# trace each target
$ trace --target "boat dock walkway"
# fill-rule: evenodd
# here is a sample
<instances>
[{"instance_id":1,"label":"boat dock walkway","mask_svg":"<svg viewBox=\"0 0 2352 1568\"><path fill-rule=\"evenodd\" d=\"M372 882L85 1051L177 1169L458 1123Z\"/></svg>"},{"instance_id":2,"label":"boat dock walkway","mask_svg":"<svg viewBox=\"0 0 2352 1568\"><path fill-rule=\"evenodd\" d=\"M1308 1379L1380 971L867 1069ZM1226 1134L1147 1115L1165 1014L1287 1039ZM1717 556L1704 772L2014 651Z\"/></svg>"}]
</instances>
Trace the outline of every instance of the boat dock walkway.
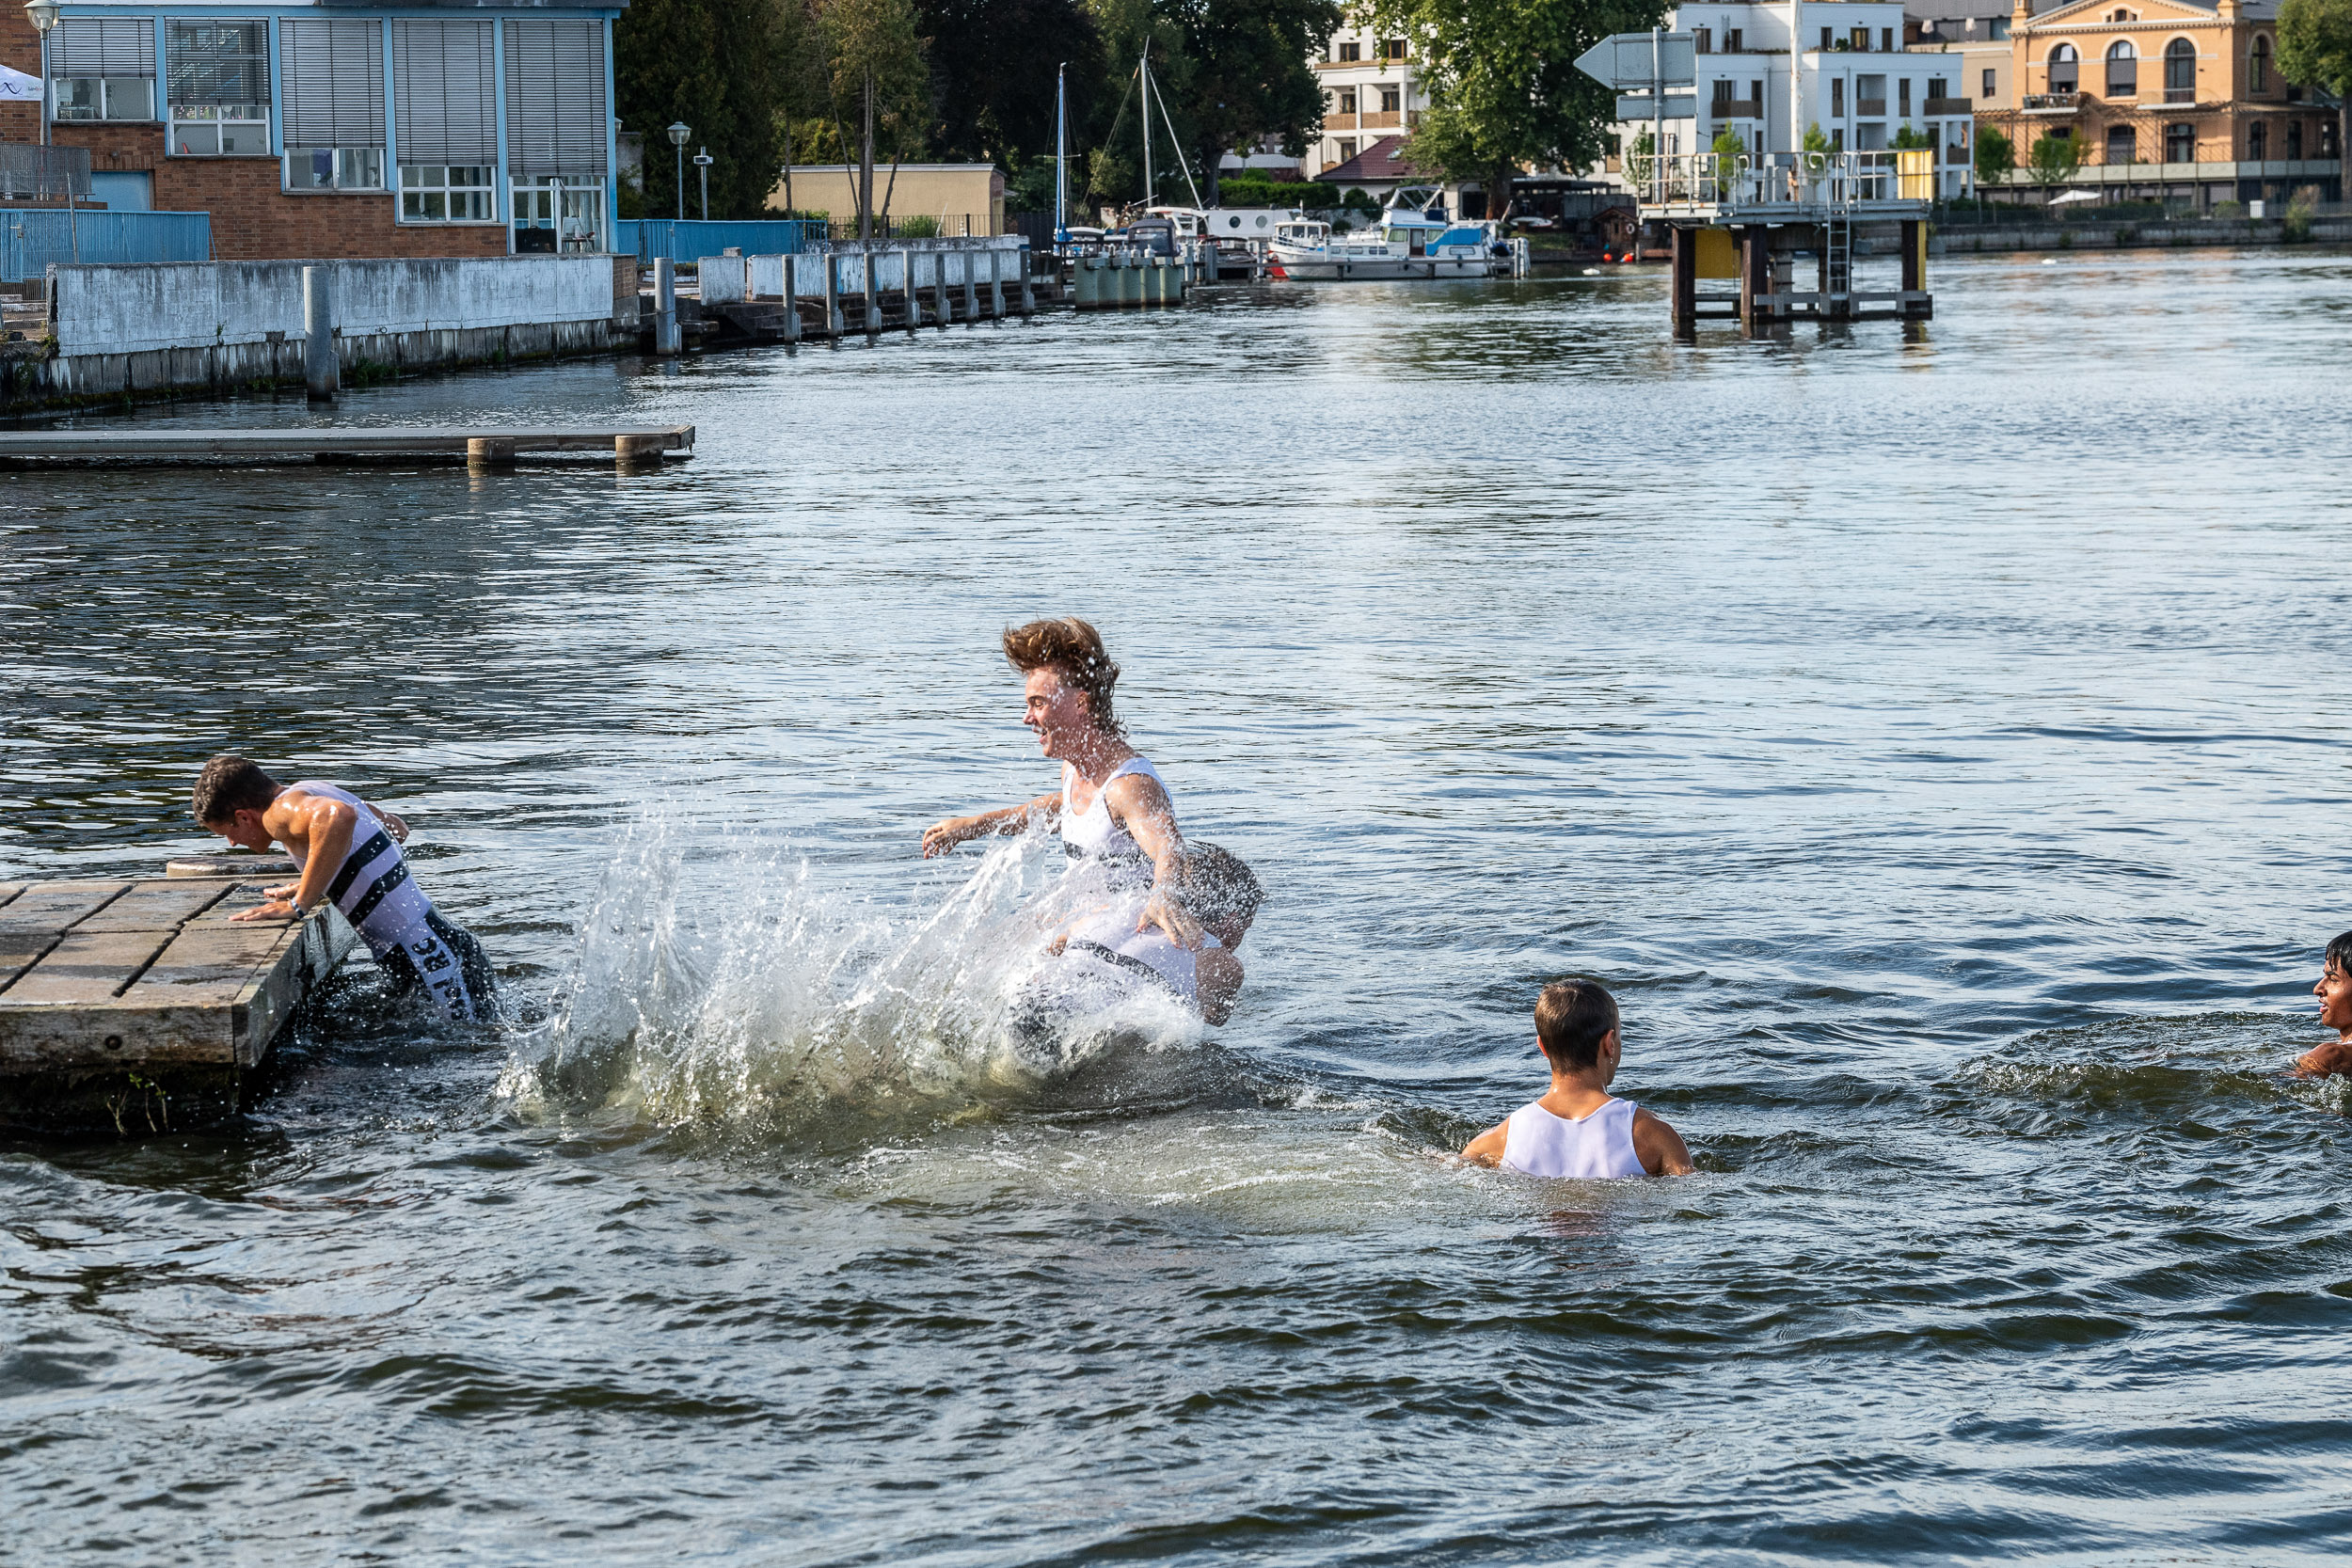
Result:
<instances>
[{"instance_id":1,"label":"boat dock walkway","mask_svg":"<svg viewBox=\"0 0 2352 1568\"><path fill-rule=\"evenodd\" d=\"M691 457L696 427L630 425L510 428L473 426L416 427L314 426L226 429L175 427L0 430L0 464L14 466L40 463L140 460L173 462L262 461L364 462L438 460L465 462L474 467L505 465L526 454L597 452L622 463Z\"/></svg>"},{"instance_id":2,"label":"boat dock walkway","mask_svg":"<svg viewBox=\"0 0 2352 1568\"><path fill-rule=\"evenodd\" d=\"M165 878L0 884L0 1120L24 1125L159 1132L232 1112L295 1007L356 944L356 932L330 905L301 920L235 922L230 917L261 902L262 886L292 873L290 862L224 855L176 863Z\"/></svg>"}]
</instances>

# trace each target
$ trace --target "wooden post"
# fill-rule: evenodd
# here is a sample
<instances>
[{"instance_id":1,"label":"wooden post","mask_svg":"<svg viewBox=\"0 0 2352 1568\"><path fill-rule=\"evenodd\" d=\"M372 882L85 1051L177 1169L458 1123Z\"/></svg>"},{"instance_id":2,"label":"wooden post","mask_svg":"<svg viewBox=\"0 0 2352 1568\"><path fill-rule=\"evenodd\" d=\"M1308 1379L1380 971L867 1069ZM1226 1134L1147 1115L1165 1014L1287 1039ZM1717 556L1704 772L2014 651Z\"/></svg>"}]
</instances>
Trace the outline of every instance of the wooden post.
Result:
<instances>
[{"instance_id":1,"label":"wooden post","mask_svg":"<svg viewBox=\"0 0 2352 1568\"><path fill-rule=\"evenodd\" d=\"M1678 225L1670 228L1670 283L1672 329L1678 334L1695 331L1695 273L1697 261L1696 230Z\"/></svg>"},{"instance_id":2,"label":"wooden post","mask_svg":"<svg viewBox=\"0 0 2352 1568\"><path fill-rule=\"evenodd\" d=\"M1739 306L1743 335L1756 336L1767 325L1772 307L1758 304L1757 295L1771 292L1769 261L1770 230L1759 225L1748 225L1739 231L1740 252Z\"/></svg>"},{"instance_id":3,"label":"wooden post","mask_svg":"<svg viewBox=\"0 0 2352 1568\"><path fill-rule=\"evenodd\" d=\"M485 437L469 437L467 444L467 463L469 473L486 473L494 468L514 467L516 459L516 447L512 441ZM625 442L634 438L623 436L619 440Z\"/></svg>"},{"instance_id":4,"label":"wooden post","mask_svg":"<svg viewBox=\"0 0 2352 1568\"><path fill-rule=\"evenodd\" d=\"M660 465L666 439L659 435L622 435L615 437L614 447L616 466L626 467L642 464Z\"/></svg>"},{"instance_id":5,"label":"wooden post","mask_svg":"<svg viewBox=\"0 0 2352 1568\"><path fill-rule=\"evenodd\" d=\"M655 259L655 355L666 356L678 355L681 351L682 341L676 309L675 263L672 258L663 256Z\"/></svg>"},{"instance_id":6,"label":"wooden post","mask_svg":"<svg viewBox=\"0 0 2352 1568\"><path fill-rule=\"evenodd\" d=\"M330 402L338 396L340 386L340 365L334 341L334 314L331 270L324 266L305 266L302 273L305 340L304 354L305 378L310 400Z\"/></svg>"},{"instance_id":7,"label":"wooden post","mask_svg":"<svg viewBox=\"0 0 2352 1568\"><path fill-rule=\"evenodd\" d=\"M1906 293L1924 290L1926 225L1923 221L1907 219L1900 222L1901 273L1900 287ZM1903 303L1904 313L1908 313L1909 302Z\"/></svg>"},{"instance_id":8,"label":"wooden post","mask_svg":"<svg viewBox=\"0 0 2352 1568\"><path fill-rule=\"evenodd\" d=\"M881 330L881 314L877 300L875 255L869 247L862 247L862 278L865 316L863 324L864 331L870 337Z\"/></svg>"},{"instance_id":9,"label":"wooden post","mask_svg":"<svg viewBox=\"0 0 2352 1568\"><path fill-rule=\"evenodd\" d=\"M1812 245L1817 262L1817 282L1818 301L1815 313L1818 320L1828 320L1831 313L1829 295L1830 287L1829 228L1823 225L1815 227L1812 231Z\"/></svg>"}]
</instances>

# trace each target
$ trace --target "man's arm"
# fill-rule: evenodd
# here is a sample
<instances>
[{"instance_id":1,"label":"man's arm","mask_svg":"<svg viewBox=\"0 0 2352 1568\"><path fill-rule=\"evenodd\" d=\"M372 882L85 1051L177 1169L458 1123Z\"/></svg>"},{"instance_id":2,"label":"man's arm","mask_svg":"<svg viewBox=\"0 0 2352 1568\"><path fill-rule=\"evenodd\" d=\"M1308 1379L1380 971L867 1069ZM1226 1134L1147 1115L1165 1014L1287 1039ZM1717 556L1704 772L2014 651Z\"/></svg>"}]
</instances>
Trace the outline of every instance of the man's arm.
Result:
<instances>
[{"instance_id":1,"label":"man's arm","mask_svg":"<svg viewBox=\"0 0 2352 1568\"><path fill-rule=\"evenodd\" d=\"M1146 774L1129 774L1111 782L1103 792L1109 812L1151 859L1154 868L1152 890L1136 927L1139 932L1151 924L1158 924L1170 941L1189 951L1201 947L1201 927L1184 904L1181 896L1187 874L1182 836L1175 821L1172 803L1157 781Z\"/></svg>"},{"instance_id":2,"label":"man's arm","mask_svg":"<svg viewBox=\"0 0 2352 1568\"><path fill-rule=\"evenodd\" d=\"M925 829L921 840L923 858L932 858L948 852L960 843L978 837L1023 832L1030 819L1041 812L1049 824L1057 819L1062 796L1058 790L1024 803L973 815L942 819Z\"/></svg>"},{"instance_id":3,"label":"man's arm","mask_svg":"<svg viewBox=\"0 0 2352 1568\"><path fill-rule=\"evenodd\" d=\"M1489 1167L1499 1166L1505 1149L1509 1124L1507 1120L1495 1126L1472 1140L1462 1151L1462 1158L1470 1163Z\"/></svg>"},{"instance_id":4,"label":"man's arm","mask_svg":"<svg viewBox=\"0 0 2352 1568\"><path fill-rule=\"evenodd\" d=\"M326 888L351 849L359 817L358 813L343 802L321 798L307 798L290 808L284 831L272 832L280 842L298 835L307 845L305 867L289 899L269 895L262 904L230 917L232 921L277 919L297 916L324 899Z\"/></svg>"},{"instance_id":5,"label":"man's arm","mask_svg":"<svg viewBox=\"0 0 2352 1568\"><path fill-rule=\"evenodd\" d=\"M1645 1109L1637 1109L1631 1127L1631 1137L1637 1156L1647 1173L1653 1177L1692 1174L1695 1169L1683 1140L1668 1124Z\"/></svg>"},{"instance_id":6,"label":"man's arm","mask_svg":"<svg viewBox=\"0 0 2352 1568\"><path fill-rule=\"evenodd\" d=\"M2352 1075L2352 1041L2340 1039L2318 1046L2296 1060L2295 1070L2298 1076L2320 1077L2342 1074Z\"/></svg>"},{"instance_id":7,"label":"man's arm","mask_svg":"<svg viewBox=\"0 0 2352 1568\"><path fill-rule=\"evenodd\" d=\"M395 814L389 813L372 803L368 803L368 809L390 834L395 843L405 844L409 834L409 828L404 819Z\"/></svg>"},{"instance_id":8,"label":"man's arm","mask_svg":"<svg viewBox=\"0 0 2352 1568\"><path fill-rule=\"evenodd\" d=\"M1204 944L1196 958L1196 992L1202 1019L1211 1025L1222 1025L1230 1019L1233 1002L1245 979L1244 968L1237 955L1223 947Z\"/></svg>"}]
</instances>

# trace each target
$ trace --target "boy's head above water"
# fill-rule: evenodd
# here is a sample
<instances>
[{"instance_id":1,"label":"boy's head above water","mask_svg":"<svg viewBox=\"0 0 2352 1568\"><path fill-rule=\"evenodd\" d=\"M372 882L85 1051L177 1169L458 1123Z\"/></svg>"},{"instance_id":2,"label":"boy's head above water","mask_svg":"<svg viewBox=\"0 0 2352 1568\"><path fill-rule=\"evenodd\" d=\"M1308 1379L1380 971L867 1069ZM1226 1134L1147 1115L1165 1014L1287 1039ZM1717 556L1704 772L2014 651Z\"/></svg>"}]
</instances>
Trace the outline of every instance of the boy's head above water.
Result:
<instances>
[{"instance_id":1,"label":"boy's head above water","mask_svg":"<svg viewBox=\"0 0 2352 1568\"><path fill-rule=\"evenodd\" d=\"M2352 1039L2352 932L2345 932L2329 942L2325 949L2322 975L2312 990L2321 1002L2320 1020L2323 1026L2334 1029L2343 1037Z\"/></svg>"},{"instance_id":2,"label":"boy's head above water","mask_svg":"<svg viewBox=\"0 0 2352 1568\"><path fill-rule=\"evenodd\" d=\"M1534 1011L1539 1046L1555 1074L1583 1077L1599 1070L1602 1086L1613 1075L1621 1052L1620 1011L1612 994L1597 983L1587 979L1569 979L1546 986Z\"/></svg>"},{"instance_id":3,"label":"boy's head above water","mask_svg":"<svg viewBox=\"0 0 2352 1568\"><path fill-rule=\"evenodd\" d=\"M202 828L246 848L267 851L274 842L261 820L282 788L257 765L243 756L225 753L210 759L193 786L192 814Z\"/></svg>"}]
</instances>

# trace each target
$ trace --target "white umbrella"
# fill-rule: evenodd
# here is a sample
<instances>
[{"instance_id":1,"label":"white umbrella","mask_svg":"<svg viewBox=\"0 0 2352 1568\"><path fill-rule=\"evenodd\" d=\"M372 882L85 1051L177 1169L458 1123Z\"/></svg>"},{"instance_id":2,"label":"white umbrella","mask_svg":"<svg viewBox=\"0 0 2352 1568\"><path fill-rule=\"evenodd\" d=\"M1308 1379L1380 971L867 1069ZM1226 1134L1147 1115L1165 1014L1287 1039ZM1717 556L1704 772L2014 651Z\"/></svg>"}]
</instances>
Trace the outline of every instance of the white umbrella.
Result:
<instances>
[{"instance_id":1,"label":"white umbrella","mask_svg":"<svg viewBox=\"0 0 2352 1568\"><path fill-rule=\"evenodd\" d=\"M0 65L0 102L41 102L43 95L41 83L39 77Z\"/></svg>"},{"instance_id":2,"label":"white umbrella","mask_svg":"<svg viewBox=\"0 0 2352 1568\"><path fill-rule=\"evenodd\" d=\"M2100 198L2099 193L2090 190L2070 190L2053 198L2047 205L2052 206L2063 204L2082 202L2097 202Z\"/></svg>"}]
</instances>

